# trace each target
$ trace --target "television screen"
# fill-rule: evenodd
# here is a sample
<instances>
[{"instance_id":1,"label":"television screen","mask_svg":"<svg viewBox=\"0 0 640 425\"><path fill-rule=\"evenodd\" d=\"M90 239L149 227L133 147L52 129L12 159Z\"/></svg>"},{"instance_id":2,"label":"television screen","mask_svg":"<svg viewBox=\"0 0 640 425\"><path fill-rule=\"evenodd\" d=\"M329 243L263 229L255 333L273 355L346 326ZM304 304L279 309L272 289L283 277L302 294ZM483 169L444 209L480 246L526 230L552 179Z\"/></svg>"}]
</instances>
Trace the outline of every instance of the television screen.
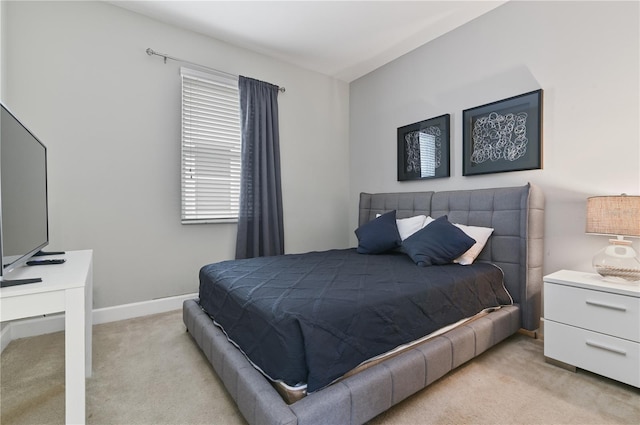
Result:
<instances>
[{"instance_id":1,"label":"television screen","mask_svg":"<svg viewBox=\"0 0 640 425\"><path fill-rule=\"evenodd\" d=\"M1 103L0 135L0 251L2 258L2 267L0 267L0 276L5 277L9 271L25 262L34 254L48 244L47 167L47 148Z\"/></svg>"}]
</instances>

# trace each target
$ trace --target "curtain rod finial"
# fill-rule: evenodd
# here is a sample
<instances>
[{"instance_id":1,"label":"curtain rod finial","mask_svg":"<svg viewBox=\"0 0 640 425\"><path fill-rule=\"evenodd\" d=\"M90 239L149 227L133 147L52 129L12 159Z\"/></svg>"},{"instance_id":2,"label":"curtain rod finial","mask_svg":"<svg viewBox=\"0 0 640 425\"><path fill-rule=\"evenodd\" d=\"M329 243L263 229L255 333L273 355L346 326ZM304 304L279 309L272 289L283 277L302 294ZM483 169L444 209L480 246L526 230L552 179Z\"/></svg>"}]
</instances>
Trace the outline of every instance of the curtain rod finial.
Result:
<instances>
[{"instance_id":1,"label":"curtain rod finial","mask_svg":"<svg viewBox=\"0 0 640 425\"><path fill-rule=\"evenodd\" d=\"M146 51L146 53L150 56L154 54L155 53L151 48L147 48Z\"/></svg>"}]
</instances>

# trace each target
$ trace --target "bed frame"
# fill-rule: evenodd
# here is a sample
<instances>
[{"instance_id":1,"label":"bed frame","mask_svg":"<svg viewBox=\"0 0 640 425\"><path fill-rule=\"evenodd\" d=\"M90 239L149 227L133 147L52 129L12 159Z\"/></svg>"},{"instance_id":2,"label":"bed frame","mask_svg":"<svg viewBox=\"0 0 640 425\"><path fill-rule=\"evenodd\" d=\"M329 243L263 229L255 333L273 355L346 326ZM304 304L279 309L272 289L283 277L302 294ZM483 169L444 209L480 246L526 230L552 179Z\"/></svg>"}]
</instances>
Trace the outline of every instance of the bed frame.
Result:
<instances>
[{"instance_id":1,"label":"bed frame","mask_svg":"<svg viewBox=\"0 0 640 425\"><path fill-rule=\"evenodd\" d=\"M520 187L454 191L368 194L360 194L359 224L366 223L378 214L396 209L398 219L424 213L435 218L446 214L451 222L494 228L494 233L476 261L490 261L501 267L505 275L505 284L514 300L514 305L503 308L427 341L401 354L316 392L292 404L287 404L264 376L256 370L201 309L197 299L184 301L183 318L188 330L210 362L247 421L251 424L309 425L314 424L362 424L429 385L460 365L474 358L522 328L532 332L539 327L541 303L544 215L544 196L538 187L530 184Z\"/></svg>"}]
</instances>

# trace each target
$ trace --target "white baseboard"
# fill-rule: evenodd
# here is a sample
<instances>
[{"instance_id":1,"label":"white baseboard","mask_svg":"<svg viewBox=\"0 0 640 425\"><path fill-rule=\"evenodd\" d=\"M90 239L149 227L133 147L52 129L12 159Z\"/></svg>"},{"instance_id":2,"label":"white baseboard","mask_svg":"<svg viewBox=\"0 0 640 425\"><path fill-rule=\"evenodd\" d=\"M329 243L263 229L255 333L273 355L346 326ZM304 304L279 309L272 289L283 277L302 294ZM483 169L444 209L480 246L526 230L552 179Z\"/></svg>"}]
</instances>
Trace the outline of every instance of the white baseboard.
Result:
<instances>
[{"instance_id":1,"label":"white baseboard","mask_svg":"<svg viewBox=\"0 0 640 425\"><path fill-rule=\"evenodd\" d=\"M193 293L140 302L98 309L93 310L93 324L99 324L139 317L181 309L184 301L198 297L198 293Z\"/></svg>"},{"instance_id":2,"label":"white baseboard","mask_svg":"<svg viewBox=\"0 0 640 425\"><path fill-rule=\"evenodd\" d=\"M194 293L122 305L97 309L93 310L93 325L123 320L181 309L183 301L195 298L199 295ZM13 340L28 337L46 334L64 330L64 315L61 313L51 315L8 322L0 331L0 353Z\"/></svg>"}]
</instances>

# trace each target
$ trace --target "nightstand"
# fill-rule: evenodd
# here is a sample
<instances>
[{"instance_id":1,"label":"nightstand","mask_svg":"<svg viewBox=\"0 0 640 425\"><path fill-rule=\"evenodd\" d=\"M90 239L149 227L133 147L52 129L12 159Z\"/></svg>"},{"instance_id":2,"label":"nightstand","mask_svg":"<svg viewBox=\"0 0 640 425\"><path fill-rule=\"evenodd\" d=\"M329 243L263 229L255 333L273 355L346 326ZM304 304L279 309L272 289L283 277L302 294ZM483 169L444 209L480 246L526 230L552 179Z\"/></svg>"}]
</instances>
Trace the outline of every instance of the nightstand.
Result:
<instances>
[{"instance_id":1,"label":"nightstand","mask_svg":"<svg viewBox=\"0 0 640 425\"><path fill-rule=\"evenodd\" d=\"M544 277L544 356L549 362L566 367L581 368L636 387L640 387L640 283L613 283L605 281L599 274L562 270Z\"/></svg>"}]
</instances>

